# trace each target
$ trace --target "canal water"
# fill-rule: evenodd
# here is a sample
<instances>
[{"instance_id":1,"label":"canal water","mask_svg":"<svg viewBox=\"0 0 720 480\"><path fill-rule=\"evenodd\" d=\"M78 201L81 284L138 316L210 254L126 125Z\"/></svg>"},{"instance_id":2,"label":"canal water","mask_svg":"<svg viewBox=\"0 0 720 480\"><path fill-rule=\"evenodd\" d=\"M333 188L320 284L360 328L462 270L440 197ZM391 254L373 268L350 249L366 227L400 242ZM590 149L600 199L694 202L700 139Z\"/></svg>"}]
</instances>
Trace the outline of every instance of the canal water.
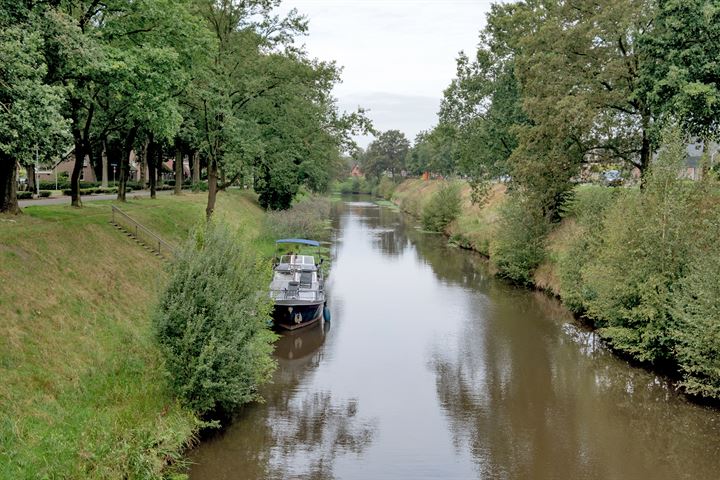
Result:
<instances>
[{"instance_id":1,"label":"canal water","mask_svg":"<svg viewBox=\"0 0 720 480\"><path fill-rule=\"evenodd\" d=\"M509 286L490 275L481 257L449 246L443 237L420 232L411 220L386 207L380 207L367 201L346 201L338 204L334 216L334 262L328 285L332 322L281 337L275 351L279 366L272 384L263 388L265 403L246 408L225 432L204 442L191 455L193 480L258 479L720 479L720 415L717 411L688 403L663 380L643 370L631 367L608 352L593 334L580 327L559 303L545 295Z\"/></svg>"}]
</instances>

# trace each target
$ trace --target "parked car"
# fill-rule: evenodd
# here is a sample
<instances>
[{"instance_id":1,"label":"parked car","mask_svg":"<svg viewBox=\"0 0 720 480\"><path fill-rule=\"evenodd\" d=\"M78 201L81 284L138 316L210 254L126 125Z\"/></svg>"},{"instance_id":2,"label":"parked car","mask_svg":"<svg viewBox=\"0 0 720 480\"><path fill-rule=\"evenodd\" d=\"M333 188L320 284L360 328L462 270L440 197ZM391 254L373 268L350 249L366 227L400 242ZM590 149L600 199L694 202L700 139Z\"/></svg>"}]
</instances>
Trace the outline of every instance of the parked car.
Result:
<instances>
[{"instance_id":1,"label":"parked car","mask_svg":"<svg viewBox=\"0 0 720 480\"><path fill-rule=\"evenodd\" d=\"M603 179L603 183L608 186L619 186L623 184L623 179L620 171L616 170L608 170L602 173Z\"/></svg>"}]
</instances>

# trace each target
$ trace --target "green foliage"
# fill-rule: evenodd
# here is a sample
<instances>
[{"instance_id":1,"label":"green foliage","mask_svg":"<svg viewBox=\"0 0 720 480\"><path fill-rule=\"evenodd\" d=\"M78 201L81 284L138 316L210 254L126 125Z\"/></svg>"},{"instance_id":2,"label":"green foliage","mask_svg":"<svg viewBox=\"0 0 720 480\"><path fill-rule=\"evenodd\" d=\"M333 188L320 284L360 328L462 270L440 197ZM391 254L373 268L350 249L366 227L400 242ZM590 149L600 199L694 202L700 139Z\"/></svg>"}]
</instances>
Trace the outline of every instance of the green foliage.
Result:
<instances>
[{"instance_id":1,"label":"green foliage","mask_svg":"<svg viewBox=\"0 0 720 480\"><path fill-rule=\"evenodd\" d=\"M681 385L688 393L705 397L720 398L720 300L720 282L717 277L720 270L720 245L717 240L720 234L720 199L716 192L713 199L714 203L705 212L706 216L696 234L696 249L693 253L693 257L687 268L687 275L681 280L679 291L675 296L673 315L677 317L677 324L674 336L677 342L677 361L683 374Z\"/></svg>"},{"instance_id":2,"label":"green foliage","mask_svg":"<svg viewBox=\"0 0 720 480\"><path fill-rule=\"evenodd\" d=\"M364 177L350 177L345 180L337 184L336 190L343 194L371 194L373 188L371 183L367 181Z\"/></svg>"},{"instance_id":3,"label":"green foliage","mask_svg":"<svg viewBox=\"0 0 720 480\"><path fill-rule=\"evenodd\" d=\"M430 172L443 175L451 175L455 173L457 169L454 153L456 134L456 129L446 124L440 124L428 132L420 132L416 137L413 146L408 153L405 162L405 168L411 174L416 175L420 175L426 172Z\"/></svg>"},{"instance_id":4,"label":"green foliage","mask_svg":"<svg viewBox=\"0 0 720 480\"><path fill-rule=\"evenodd\" d=\"M452 182L444 185L430 198L423 208L421 218L424 229L436 232L443 232L448 225L457 218L461 210L461 203L460 184Z\"/></svg>"},{"instance_id":5,"label":"green foliage","mask_svg":"<svg viewBox=\"0 0 720 480\"><path fill-rule=\"evenodd\" d=\"M17 194L17 199L28 199L32 198L33 194L33 192L31 191L18 191Z\"/></svg>"},{"instance_id":6,"label":"green foliage","mask_svg":"<svg viewBox=\"0 0 720 480\"><path fill-rule=\"evenodd\" d=\"M388 200L391 199L394 192L397 187L397 183L391 179L387 177L382 177L380 181L377 186L373 188L373 194L378 197Z\"/></svg>"},{"instance_id":7,"label":"green foliage","mask_svg":"<svg viewBox=\"0 0 720 480\"><path fill-rule=\"evenodd\" d=\"M398 130L389 130L379 134L376 139L368 147L361 159L362 168L366 175L373 178L379 179L386 171L393 175L398 174L405 167L405 160L411 145L404 134Z\"/></svg>"},{"instance_id":8,"label":"green foliage","mask_svg":"<svg viewBox=\"0 0 720 480\"><path fill-rule=\"evenodd\" d=\"M688 132L703 139L716 138L720 133L720 87L718 81L720 77L720 65L717 60L720 55L720 4L705 0L665 0L657 3L658 9L651 31L640 37L641 47L647 59L641 66L643 96L649 98L654 107L669 121L679 120Z\"/></svg>"},{"instance_id":9,"label":"green foliage","mask_svg":"<svg viewBox=\"0 0 720 480\"><path fill-rule=\"evenodd\" d=\"M210 222L203 228L198 228L177 254L170 269L170 280L162 296L154 319L158 342L164 355L171 386L184 403L203 416L218 411L231 411L248 402L259 400L258 386L269 380L275 364L271 356L275 336L269 329L271 302L268 296L261 293L266 290L269 279L269 267L252 253L226 225Z\"/></svg>"},{"instance_id":10,"label":"green foliage","mask_svg":"<svg viewBox=\"0 0 720 480\"><path fill-rule=\"evenodd\" d=\"M583 268L595 259L603 243L603 224L606 212L614 204L617 190L597 185L580 186L574 190L573 195L561 208L562 214L566 221L574 221L574 228L573 235L566 250L560 252L557 260L557 271L560 282L560 294L565 304L576 313L584 313L585 306L592 296L592 292L588 288L582 277Z\"/></svg>"},{"instance_id":11,"label":"green foliage","mask_svg":"<svg viewBox=\"0 0 720 480\"><path fill-rule=\"evenodd\" d=\"M50 197L51 193L51 191L47 190L40 190L39 193L39 197L44 198Z\"/></svg>"},{"instance_id":12,"label":"green foliage","mask_svg":"<svg viewBox=\"0 0 720 480\"><path fill-rule=\"evenodd\" d=\"M588 316L594 319L601 328L600 332L618 349L626 352L641 361L660 362L673 361L676 343L673 333L677 327L677 320L672 313L673 299L687 270L694 239L699 226L697 212L699 185L678 178L685 155L684 141L676 133L670 136L650 172L643 192L625 194L607 210L603 222L602 243L593 259L581 269L584 286L590 293L584 301Z\"/></svg>"},{"instance_id":13,"label":"green foliage","mask_svg":"<svg viewBox=\"0 0 720 480\"><path fill-rule=\"evenodd\" d=\"M541 210L526 197L517 192L509 198L500 208L500 216L496 236L490 247L490 253L492 261L498 271L499 275L519 284L531 285L534 271L543 260L545 256L545 237L551 226Z\"/></svg>"},{"instance_id":14,"label":"green foliage","mask_svg":"<svg viewBox=\"0 0 720 480\"><path fill-rule=\"evenodd\" d=\"M316 195L310 195L297 202L293 207L287 210L268 212L264 222L264 231L266 236L273 240L281 238L296 238L325 239L328 235L328 224L330 213L330 202L327 198Z\"/></svg>"}]
</instances>

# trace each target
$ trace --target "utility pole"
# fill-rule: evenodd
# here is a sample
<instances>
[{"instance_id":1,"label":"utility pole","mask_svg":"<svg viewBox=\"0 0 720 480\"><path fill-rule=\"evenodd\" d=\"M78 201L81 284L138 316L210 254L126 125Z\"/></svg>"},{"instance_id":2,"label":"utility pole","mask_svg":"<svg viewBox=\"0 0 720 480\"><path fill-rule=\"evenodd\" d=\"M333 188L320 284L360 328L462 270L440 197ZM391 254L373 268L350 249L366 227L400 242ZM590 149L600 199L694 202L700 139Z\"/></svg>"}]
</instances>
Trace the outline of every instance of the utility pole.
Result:
<instances>
[{"instance_id":1,"label":"utility pole","mask_svg":"<svg viewBox=\"0 0 720 480\"><path fill-rule=\"evenodd\" d=\"M39 199L39 149L37 145L36 146L35 167L34 174L35 178L36 194Z\"/></svg>"}]
</instances>

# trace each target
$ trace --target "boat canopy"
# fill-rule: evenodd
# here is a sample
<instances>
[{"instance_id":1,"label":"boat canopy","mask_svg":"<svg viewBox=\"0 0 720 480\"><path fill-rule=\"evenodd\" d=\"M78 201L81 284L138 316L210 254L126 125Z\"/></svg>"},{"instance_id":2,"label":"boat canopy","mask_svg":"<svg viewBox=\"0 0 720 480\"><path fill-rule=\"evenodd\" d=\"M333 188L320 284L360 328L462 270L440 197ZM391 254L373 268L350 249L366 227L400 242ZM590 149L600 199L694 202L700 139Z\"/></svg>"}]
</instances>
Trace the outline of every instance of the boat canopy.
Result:
<instances>
[{"instance_id":1,"label":"boat canopy","mask_svg":"<svg viewBox=\"0 0 720 480\"><path fill-rule=\"evenodd\" d=\"M319 241L304 239L280 239L275 242L277 244L291 243L307 245L312 246L319 247L320 245Z\"/></svg>"}]
</instances>

